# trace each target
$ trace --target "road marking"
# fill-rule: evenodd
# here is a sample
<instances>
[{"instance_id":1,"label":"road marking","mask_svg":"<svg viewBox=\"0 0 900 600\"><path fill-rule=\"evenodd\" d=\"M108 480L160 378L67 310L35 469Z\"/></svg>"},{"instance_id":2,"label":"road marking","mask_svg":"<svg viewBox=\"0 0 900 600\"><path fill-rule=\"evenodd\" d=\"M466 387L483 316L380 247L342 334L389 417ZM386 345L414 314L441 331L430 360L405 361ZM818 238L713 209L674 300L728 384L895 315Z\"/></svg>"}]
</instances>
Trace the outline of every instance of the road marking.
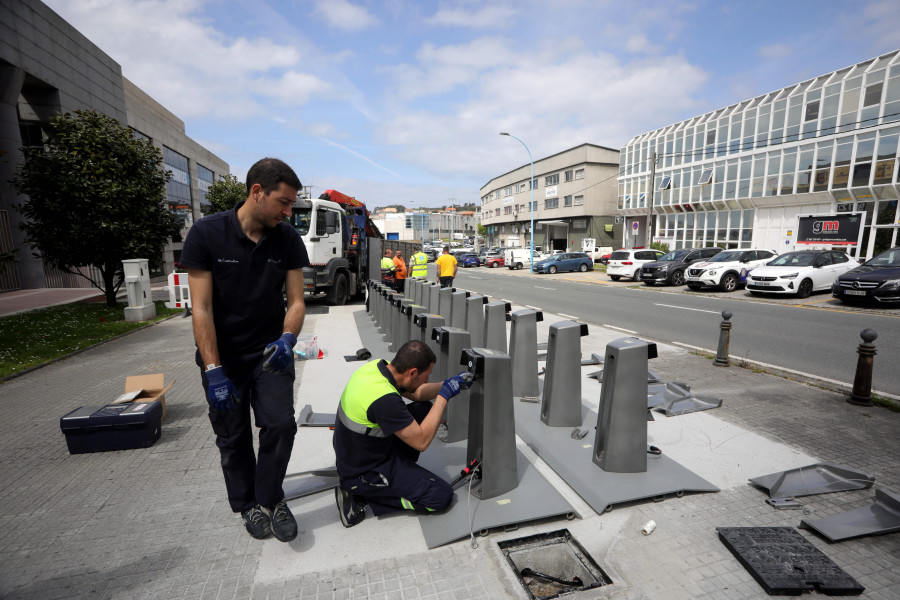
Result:
<instances>
[{"instance_id":1,"label":"road marking","mask_svg":"<svg viewBox=\"0 0 900 600\"><path fill-rule=\"evenodd\" d=\"M701 309L691 308L671 305L655 303L656 306L670 307L672 308L702 312L713 314L721 314L720 312Z\"/></svg>"},{"instance_id":2,"label":"road marking","mask_svg":"<svg viewBox=\"0 0 900 600\"><path fill-rule=\"evenodd\" d=\"M542 308L528 305L526 305L526 308L529 308L538 311L543 311L543 309Z\"/></svg>"},{"instance_id":3,"label":"road marking","mask_svg":"<svg viewBox=\"0 0 900 600\"><path fill-rule=\"evenodd\" d=\"M635 335L637 335L638 332L619 327L612 325L606 324L602 324L603 327L628 333Z\"/></svg>"},{"instance_id":4,"label":"road marking","mask_svg":"<svg viewBox=\"0 0 900 600\"><path fill-rule=\"evenodd\" d=\"M545 287L539 286L532 286L536 289L539 289L552 291L556 291L556 288Z\"/></svg>"},{"instance_id":5,"label":"road marking","mask_svg":"<svg viewBox=\"0 0 900 600\"><path fill-rule=\"evenodd\" d=\"M567 318L573 320L577 320L577 317L570 315L562 313L558 313L559 316Z\"/></svg>"},{"instance_id":6,"label":"road marking","mask_svg":"<svg viewBox=\"0 0 900 600\"><path fill-rule=\"evenodd\" d=\"M486 278L470 275L469 278L478 280L482 280Z\"/></svg>"}]
</instances>

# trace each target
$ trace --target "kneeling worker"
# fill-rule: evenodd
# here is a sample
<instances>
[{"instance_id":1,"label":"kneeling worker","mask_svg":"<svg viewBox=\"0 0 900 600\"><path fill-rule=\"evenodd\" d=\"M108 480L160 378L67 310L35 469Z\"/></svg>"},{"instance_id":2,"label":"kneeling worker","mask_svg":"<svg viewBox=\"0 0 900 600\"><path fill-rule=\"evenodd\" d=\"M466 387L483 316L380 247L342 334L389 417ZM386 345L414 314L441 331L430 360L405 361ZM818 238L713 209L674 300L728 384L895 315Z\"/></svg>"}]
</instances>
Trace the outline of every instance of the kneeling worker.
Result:
<instances>
[{"instance_id":1,"label":"kneeling worker","mask_svg":"<svg viewBox=\"0 0 900 600\"><path fill-rule=\"evenodd\" d=\"M427 344L414 340L407 342L400 348L391 362L378 360L367 363L353 374L343 392L337 412L333 441L340 484L336 489L336 501L344 527L353 527L365 518L365 506L370 505L375 516L399 510L412 510L418 513L439 511L449 506L454 492L449 483L416 463L419 453L427 449L437 433L447 401L472 384L466 372L439 383L426 383L433 369L436 357ZM404 397L414 402L408 404L403 401Z\"/></svg>"}]
</instances>

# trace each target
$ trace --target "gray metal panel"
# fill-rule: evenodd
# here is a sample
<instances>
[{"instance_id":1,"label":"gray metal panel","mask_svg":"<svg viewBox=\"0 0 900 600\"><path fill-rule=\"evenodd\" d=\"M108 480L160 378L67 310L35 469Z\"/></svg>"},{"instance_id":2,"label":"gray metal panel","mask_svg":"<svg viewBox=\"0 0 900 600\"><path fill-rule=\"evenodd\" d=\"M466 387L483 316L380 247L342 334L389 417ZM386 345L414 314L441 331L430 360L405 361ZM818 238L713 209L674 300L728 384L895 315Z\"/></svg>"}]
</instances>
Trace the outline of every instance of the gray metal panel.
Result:
<instances>
[{"instance_id":1,"label":"gray metal panel","mask_svg":"<svg viewBox=\"0 0 900 600\"><path fill-rule=\"evenodd\" d=\"M605 471L593 463L592 444L586 439L575 439L568 428L548 427L539 420L540 406L534 403L516 402L516 433L581 497L599 514L610 509L613 505L636 500L661 498L670 494L680 495L684 492L718 492L717 487L665 455L655 456L648 460L647 471L642 473L616 473ZM597 417L593 411L587 411L581 429L593 427ZM643 410L643 423L646 428L646 409Z\"/></svg>"},{"instance_id":2,"label":"gray metal panel","mask_svg":"<svg viewBox=\"0 0 900 600\"><path fill-rule=\"evenodd\" d=\"M429 313L440 314L440 293L441 289L439 285L433 284L429 290L429 297L428 301Z\"/></svg>"},{"instance_id":3,"label":"gray metal panel","mask_svg":"<svg viewBox=\"0 0 900 600\"><path fill-rule=\"evenodd\" d=\"M312 411L311 405L307 404L301 410L296 420L297 426L320 427L331 427L335 425L336 413L316 413Z\"/></svg>"},{"instance_id":4,"label":"gray metal panel","mask_svg":"<svg viewBox=\"0 0 900 600\"><path fill-rule=\"evenodd\" d=\"M454 502L443 512L420 516L419 521L427 546L431 549L469 536L470 529L476 532L509 525L564 515L575 515L575 510L524 456L516 449L518 487L491 500L480 500L476 497L469 498L469 484L456 490ZM459 473L466 461L466 442L459 442L452 444L432 444L420 457L419 464L449 481ZM471 503L471 522L469 516L468 503Z\"/></svg>"},{"instance_id":5,"label":"gray metal panel","mask_svg":"<svg viewBox=\"0 0 900 600\"><path fill-rule=\"evenodd\" d=\"M439 293L438 308L437 313L444 317L445 323L449 324L451 319L452 299L452 295L456 288L451 288L440 288Z\"/></svg>"},{"instance_id":6,"label":"gray metal panel","mask_svg":"<svg viewBox=\"0 0 900 600\"><path fill-rule=\"evenodd\" d=\"M533 309L523 309L511 313L512 322L510 332L510 348L509 353L512 360L513 370L513 395L517 397L535 397L539 396L538 378L536 322L542 313Z\"/></svg>"},{"instance_id":7,"label":"gray metal panel","mask_svg":"<svg viewBox=\"0 0 900 600\"><path fill-rule=\"evenodd\" d=\"M801 527L815 531L825 537L831 542L837 542L869 535L876 535L900 531L900 494L887 490L880 489L876 491L874 504L816 520L801 520Z\"/></svg>"},{"instance_id":8,"label":"gray metal panel","mask_svg":"<svg viewBox=\"0 0 900 600\"><path fill-rule=\"evenodd\" d=\"M463 329L452 327L440 327L435 329L438 344L440 348L440 363L442 371L439 376L445 379L455 375L464 369L460 366L460 359L464 348L470 347L470 333ZM446 443L461 441L467 438L468 430L470 399L470 390L461 390L458 395L449 401L444 412L444 420L446 424L446 429L439 432L439 438Z\"/></svg>"},{"instance_id":9,"label":"gray metal panel","mask_svg":"<svg viewBox=\"0 0 900 600\"><path fill-rule=\"evenodd\" d=\"M393 356L389 351L387 343L385 343L370 320L365 318L365 313L361 311L355 311L354 317L361 341L364 347L370 351L373 359L383 359L390 360ZM337 397L334 402L337 404Z\"/></svg>"},{"instance_id":10,"label":"gray metal panel","mask_svg":"<svg viewBox=\"0 0 900 600\"><path fill-rule=\"evenodd\" d=\"M508 303L500 301L489 302L485 306L485 322L484 347L492 349L500 352L507 353L507 340L506 317L509 307Z\"/></svg>"},{"instance_id":11,"label":"gray metal panel","mask_svg":"<svg viewBox=\"0 0 900 600\"><path fill-rule=\"evenodd\" d=\"M479 295L470 295L466 301L466 315L464 328L470 332L473 345L484 345L484 306L487 301L487 297Z\"/></svg>"},{"instance_id":12,"label":"gray metal panel","mask_svg":"<svg viewBox=\"0 0 900 600\"><path fill-rule=\"evenodd\" d=\"M456 290L451 295L451 300L450 319L449 324L454 327L466 329L466 300L472 294L468 291L462 290Z\"/></svg>"},{"instance_id":13,"label":"gray metal panel","mask_svg":"<svg viewBox=\"0 0 900 600\"><path fill-rule=\"evenodd\" d=\"M581 407L582 390L579 358L581 354L580 339L584 329L580 323L568 320L555 323L549 327L548 358L542 396L541 420L549 426L556 426L574 427L580 425L582 420Z\"/></svg>"},{"instance_id":14,"label":"gray metal panel","mask_svg":"<svg viewBox=\"0 0 900 600\"><path fill-rule=\"evenodd\" d=\"M313 474L305 474L295 476L287 475L282 485L286 501L331 489L339 485L339 477L322 476Z\"/></svg>"},{"instance_id":15,"label":"gray metal panel","mask_svg":"<svg viewBox=\"0 0 900 600\"><path fill-rule=\"evenodd\" d=\"M367 238L368 252L369 278L375 281L381 281L381 276L380 263L381 259L384 255L383 242L380 238L373 238Z\"/></svg>"},{"instance_id":16,"label":"gray metal panel","mask_svg":"<svg viewBox=\"0 0 900 600\"><path fill-rule=\"evenodd\" d=\"M647 448L647 395L648 342L631 336L612 341L607 345L604 360L604 382L602 386L594 445L593 461L605 471L620 473L643 473L648 469Z\"/></svg>"},{"instance_id":17,"label":"gray metal panel","mask_svg":"<svg viewBox=\"0 0 900 600\"><path fill-rule=\"evenodd\" d=\"M792 497L812 495L841 491L865 489L872 487L875 477L845 466L831 463L819 463L806 466L749 479L750 482L766 490L770 497Z\"/></svg>"},{"instance_id":18,"label":"gray metal panel","mask_svg":"<svg viewBox=\"0 0 900 600\"><path fill-rule=\"evenodd\" d=\"M431 348L437 358L437 361L428 382L435 383L443 380L440 374L442 370L440 352L440 347L434 339L433 334L434 328L444 326L445 322L441 315L429 313L423 313L418 316L418 326L420 330L421 340ZM416 327L415 320L413 326Z\"/></svg>"},{"instance_id":19,"label":"gray metal panel","mask_svg":"<svg viewBox=\"0 0 900 600\"><path fill-rule=\"evenodd\" d=\"M398 318L397 337L395 345L397 349L411 339L411 322L407 310L413 303L413 301L404 297L400 302Z\"/></svg>"}]
</instances>

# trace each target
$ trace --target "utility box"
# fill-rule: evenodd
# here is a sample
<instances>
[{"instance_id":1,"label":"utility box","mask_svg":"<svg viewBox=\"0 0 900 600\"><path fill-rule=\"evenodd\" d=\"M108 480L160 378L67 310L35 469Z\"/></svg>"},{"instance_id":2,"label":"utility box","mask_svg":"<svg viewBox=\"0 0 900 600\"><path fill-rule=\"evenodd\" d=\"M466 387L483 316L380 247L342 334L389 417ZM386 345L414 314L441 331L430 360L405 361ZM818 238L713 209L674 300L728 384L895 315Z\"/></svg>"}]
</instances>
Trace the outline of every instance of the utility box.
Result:
<instances>
[{"instance_id":1,"label":"utility box","mask_svg":"<svg viewBox=\"0 0 900 600\"><path fill-rule=\"evenodd\" d=\"M123 267L128 303L124 314L126 322L135 322L148 320L156 317L156 309L151 297L148 259L129 259L123 261Z\"/></svg>"}]
</instances>

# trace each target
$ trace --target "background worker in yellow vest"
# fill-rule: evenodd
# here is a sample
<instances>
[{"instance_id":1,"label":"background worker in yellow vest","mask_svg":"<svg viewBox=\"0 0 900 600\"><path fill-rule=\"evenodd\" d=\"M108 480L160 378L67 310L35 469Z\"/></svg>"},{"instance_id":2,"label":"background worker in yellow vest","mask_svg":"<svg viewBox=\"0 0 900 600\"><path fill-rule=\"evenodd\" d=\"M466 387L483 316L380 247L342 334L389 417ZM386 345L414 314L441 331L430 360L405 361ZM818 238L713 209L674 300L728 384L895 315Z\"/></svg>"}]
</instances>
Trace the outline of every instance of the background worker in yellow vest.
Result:
<instances>
[{"instance_id":1,"label":"background worker in yellow vest","mask_svg":"<svg viewBox=\"0 0 900 600\"><path fill-rule=\"evenodd\" d=\"M458 270L458 264L457 260L453 255L449 253L449 246L444 246L442 255L436 260L438 281L442 288L451 287Z\"/></svg>"},{"instance_id":2,"label":"background worker in yellow vest","mask_svg":"<svg viewBox=\"0 0 900 600\"><path fill-rule=\"evenodd\" d=\"M433 369L436 357L431 349L421 341L413 340L404 343L389 364L383 360L372 361L361 367L352 375L342 394L335 422L333 443L340 482L334 493L344 527L352 527L365 519L365 506L369 505L376 516L399 510L410 510L424 514L444 510L453 499L453 490L449 483L416 463L419 453L426 450L435 437L448 401L471 384L470 373L462 373L439 383L426 383ZM402 399L413 400L408 404Z\"/></svg>"},{"instance_id":3,"label":"background worker in yellow vest","mask_svg":"<svg viewBox=\"0 0 900 600\"><path fill-rule=\"evenodd\" d=\"M420 249L411 257L410 268L410 276L414 278L427 278L427 265L428 259L426 254Z\"/></svg>"},{"instance_id":4,"label":"background worker in yellow vest","mask_svg":"<svg viewBox=\"0 0 900 600\"><path fill-rule=\"evenodd\" d=\"M393 251L386 248L384 256L381 261L382 282L393 288L395 280L394 275L395 266L393 260Z\"/></svg>"}]
</instances>

